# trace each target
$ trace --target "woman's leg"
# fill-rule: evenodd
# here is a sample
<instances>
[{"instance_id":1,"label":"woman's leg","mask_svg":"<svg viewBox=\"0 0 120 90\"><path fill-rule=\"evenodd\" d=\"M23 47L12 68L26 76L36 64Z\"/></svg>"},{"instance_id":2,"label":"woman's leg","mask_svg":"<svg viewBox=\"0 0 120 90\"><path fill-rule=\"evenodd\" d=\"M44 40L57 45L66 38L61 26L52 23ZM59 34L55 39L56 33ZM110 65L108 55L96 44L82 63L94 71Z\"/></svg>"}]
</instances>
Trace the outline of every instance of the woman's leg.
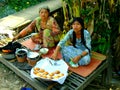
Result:
<instances>
[{"instance_id":1,"label":"woman's leg","mask_svg":"<svg viewBox=\"0 0 120 90\"><path fill-rule=\"evenodd\" d=\"M72 46L67 46L63 47L61 52L62 54L63 59L67 62L70 62L70 58L71 59L81 54L82 52L82 50L75 48ZM78 64L82 66L82 65L86 65L90 63L90 55L89 54L83 57L83 58L79 60Z\"/></svg>"},{"instance_id":2,"label":"woman's leg","mask_svg":"<svg viewBox=\"0 0 120 90\"><path fill-rule=\"evenodd\" d=\"M89 54L85 56L80 59L78 63L80 66L84 65L88 65L90 63L91 59Z\"/></svg>"},{"instance_id":3,"label":"woman's leg","mask_svg":"<svg viewBox=\"0 0 120 90\"><path fill-rule=\"evenodd\" d=\"M55 36L54 37L50 35L52 34L51 33L52 31L48 29L45 29L43 32L43 43L44 47L54 47L55 45L56 39L59 37Z\"/></svg>"},{"instance_id":4,"label":"woman's leg","mask_svg":"<svg viewBox=\"0 0 120 90\"><path fill-rule=\"evenodd\" d=\"M75 48L72 46L66 46L61 48L63 49L61 51L63 59L67 62L71 61L69 60L75 57L75 55L76 57L78 52L80 55L81 51L79 48L79 50Z\"/></svg>"}]
</instances>

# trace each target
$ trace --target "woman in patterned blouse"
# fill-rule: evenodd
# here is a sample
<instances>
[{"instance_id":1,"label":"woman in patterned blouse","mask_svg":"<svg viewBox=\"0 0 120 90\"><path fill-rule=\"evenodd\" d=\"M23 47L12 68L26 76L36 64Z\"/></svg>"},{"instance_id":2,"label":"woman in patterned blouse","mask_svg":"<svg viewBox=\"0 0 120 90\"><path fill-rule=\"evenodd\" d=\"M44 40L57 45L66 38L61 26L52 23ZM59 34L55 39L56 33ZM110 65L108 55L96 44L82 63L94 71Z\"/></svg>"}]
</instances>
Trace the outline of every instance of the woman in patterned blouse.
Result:
<instances>
[{"instance_id":1,"label":"woman in patterned blouse","mask_svg":"<svg viewBox=\"0 0 120 90\"><path fill-rule=\"evenodd\" d=\"M65 61L69 63L72 67L78 67L80 65L88 65L90 63L91 57L90 53L91 51L91 40L90 33L86 30L84 28L84 21L79 17L75 17L72 22L72 29L68 31L64 38L59 42L52 56L50 57L55 60L57 59L58 52L61 51L62 56ZM66 43L67 41L69 41L72 43L68 45L66 45Z\"/></svg>"},{"instance_id":2,"label":"woman in patterned blouse","mask_svg":"<svg viewBox=\"0 0 120 90\"><path fill-rule=\"evenodd\" d=\"M59 39L58 35L60 34L60 28L56 21L53 17L50 16L50 9L48 7L44 6L45 7L40 8L39 13L39 17L38 17L29 24L31 25L29 25L24 29L17 35L13 38L13 41L17 39L25 36L33 32L36 32L30 35L32 35L31 40L32 38L33 42L42 44L44 47L53 47L55 46L58 41L59 43Z\"/></svg>"}]
</instances>

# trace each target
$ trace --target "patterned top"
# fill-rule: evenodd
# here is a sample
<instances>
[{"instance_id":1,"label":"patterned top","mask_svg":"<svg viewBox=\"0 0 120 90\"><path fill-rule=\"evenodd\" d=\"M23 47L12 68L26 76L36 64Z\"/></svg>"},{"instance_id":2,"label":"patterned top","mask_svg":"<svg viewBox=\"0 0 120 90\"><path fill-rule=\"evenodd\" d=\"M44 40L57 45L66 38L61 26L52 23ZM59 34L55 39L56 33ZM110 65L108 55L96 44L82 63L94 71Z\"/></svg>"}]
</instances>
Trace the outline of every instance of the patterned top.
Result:
<instances>
[{"instance_id":1,"label":"patterned top","mask_svg":"<svg viewBox=\"0 0 120 90\"><path fill-rule=\"evenodd\" d=\"M22 37L36 30L35 29L36 27L38 33L40 31L42 26L41 27L40 21L41 23L41 19L42 18L38 17L36 19L31 22L32 23L27 26L29 27L27 27L20 32L20 34ZM46 24L46 28L43 29L47 29L52 30L53 34L59 34L60 32L60 28L56 21L53 17L49 16L49 17Z\"/></svg>"},{"instance_id":2,"label":"patterned top","mask_svg":"<svg viewBox=\"0 0 120 90\"><path fill-rule=\"evenodd\" d=\"M73 40L73 29L72 29L70 30L69 30L65 36L58 44L58 46L62 47L61 48L65 46L66 42L71 40L72 38ZM91 40L90 33L86 30L84 30L84 38L86 42L86 46L91 50ZM81 41L81 37L80 39L76 38L76 45L75 43L76 48L78 48L82 50L82 51L86 51L89 52L89 50L85 47Z\"/></svg>"}]
</instances>

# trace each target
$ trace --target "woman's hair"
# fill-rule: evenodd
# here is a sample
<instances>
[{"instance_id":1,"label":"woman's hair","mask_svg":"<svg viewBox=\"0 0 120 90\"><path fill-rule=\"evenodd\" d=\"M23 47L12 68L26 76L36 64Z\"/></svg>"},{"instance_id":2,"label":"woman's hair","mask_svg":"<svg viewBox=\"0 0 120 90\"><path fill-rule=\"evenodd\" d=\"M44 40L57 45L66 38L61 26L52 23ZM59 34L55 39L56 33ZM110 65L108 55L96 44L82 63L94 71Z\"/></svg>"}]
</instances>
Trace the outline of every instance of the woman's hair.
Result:
<instances>
[{"instance_id":1,"label":"woman's hair","mask_svg":"<svg viewBox=\"0 0 120 90\"><path fill-rule=\"evenodd\" d=\"M90 49L86 46L86 42L84 38L84 23L83 19L79 17L75 17L71 23L72 24L76 21L77 21L81 24L82 28L80 31L81 33L81 41L83 44L89 51L90 53ZM76 40L76 36L74 30L73 33L73 42L72 42L74 47L77 47L75 46Z\"/></svg>"},{"instance_id":2,"label":"woman's hair","mask_svg":"<svg viewBox=\"0 0 120 90\"><path fill-rule=\"evenodd\" d=\"M46 9L48 12L49 14L50 12L50 8L48 6L44 6L40 8L39 9L39 14L42 9Z\"/></svg>"}]
</instances>

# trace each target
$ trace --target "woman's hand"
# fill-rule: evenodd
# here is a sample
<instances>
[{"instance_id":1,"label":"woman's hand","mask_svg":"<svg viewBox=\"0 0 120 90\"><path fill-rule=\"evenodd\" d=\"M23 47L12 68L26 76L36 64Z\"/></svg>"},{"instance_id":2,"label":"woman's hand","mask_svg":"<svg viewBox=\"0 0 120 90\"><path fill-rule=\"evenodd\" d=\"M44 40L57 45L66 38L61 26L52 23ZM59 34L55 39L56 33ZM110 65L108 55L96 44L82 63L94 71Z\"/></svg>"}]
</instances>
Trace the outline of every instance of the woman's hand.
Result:
<instances>
[{"instance_id":1,"label":"woman's hand","mask_svg":"<svg viewBox=\"0 0 120 90\"><path fill-rule=\"evenodd\" d=\"M52 59L57 60L57 56L55 52L51 55L51 57Z\"/></svg>"},{"instance_id":2,"label":"woman's hand","mask_svg":"<svg viewBox=\"0 0 120 90\"><path fill-rule=\"evenodd\" d=\"M57 58L60 48L58 45L55 50L54 51L54 52L51 56L52 59L57 60L59 58Z\"/></svg>"},{"instance_id":3,"label":"woman's hand","mask_svg":"<svg viewBox=\"0 0 120 90\"><path fill-rule=\"evenodd\" d=\"M78 63L78 61L82 58L79 56L77 56L72 59L72 60L74 63Z\"/></svg>"}]
</instances>

